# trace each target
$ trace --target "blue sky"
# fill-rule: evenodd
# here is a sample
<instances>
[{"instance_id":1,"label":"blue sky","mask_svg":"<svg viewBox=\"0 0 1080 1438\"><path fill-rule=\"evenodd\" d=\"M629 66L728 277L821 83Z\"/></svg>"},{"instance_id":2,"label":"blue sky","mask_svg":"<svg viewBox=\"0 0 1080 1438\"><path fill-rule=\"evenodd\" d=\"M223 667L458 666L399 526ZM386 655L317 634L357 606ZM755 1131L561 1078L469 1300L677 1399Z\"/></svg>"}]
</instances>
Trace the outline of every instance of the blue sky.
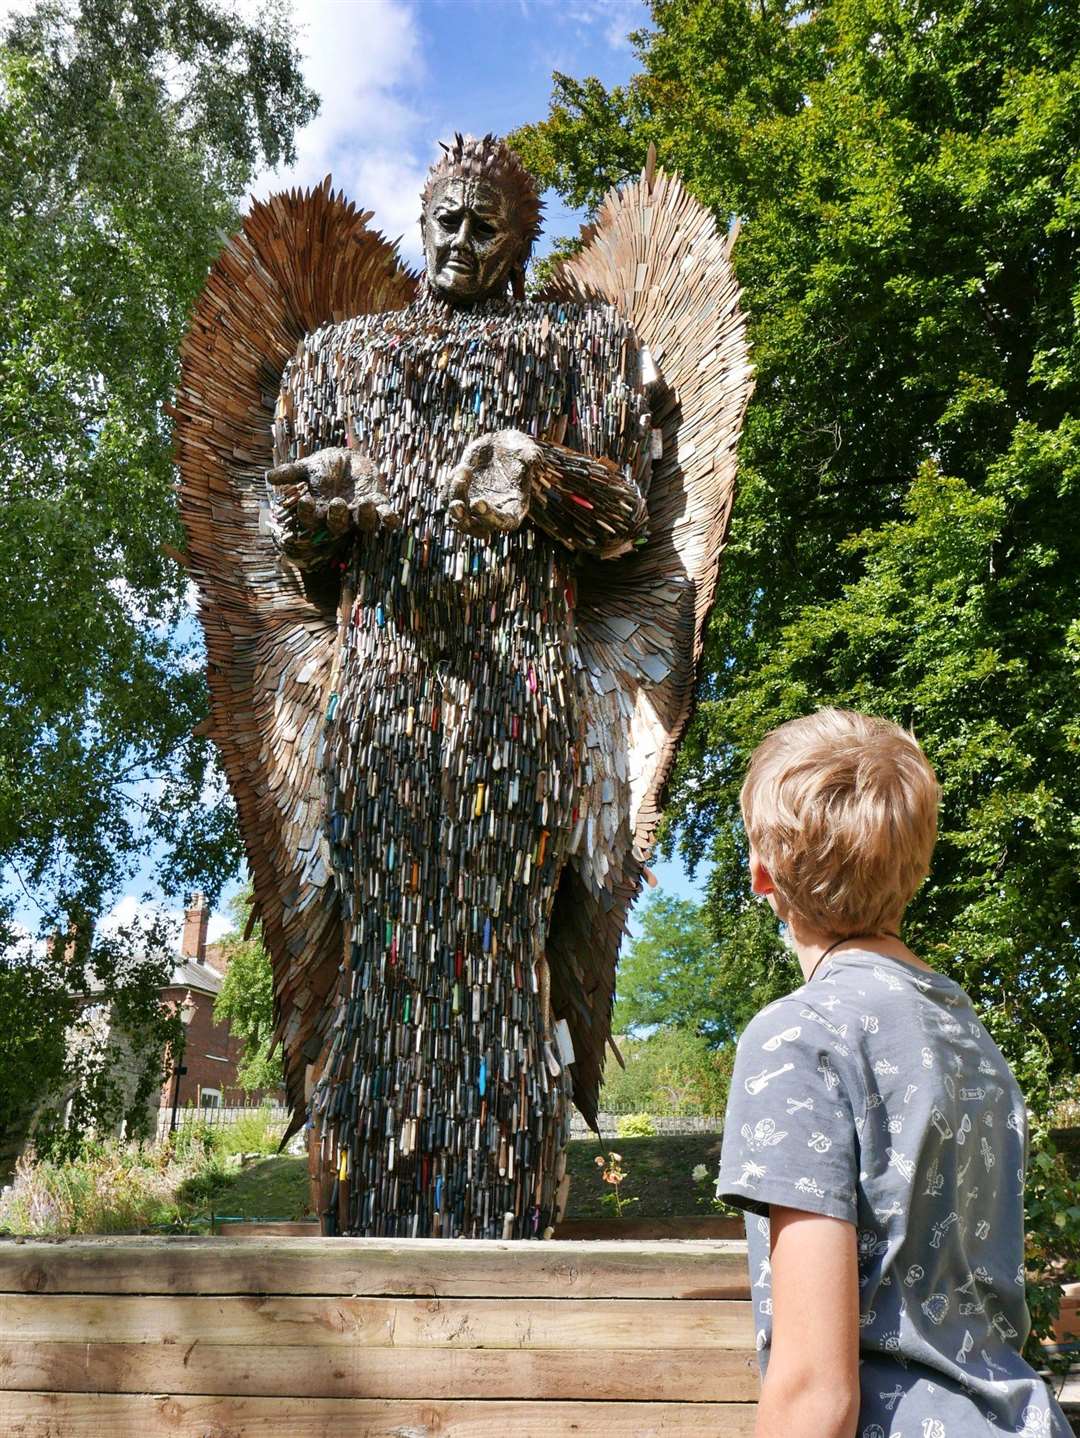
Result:
<instances>
[{"instance_id":1,"label":"blue sky","mask_svg":"<svg viewBox=\"0 0 1080 1438\"><path fill-rule=\"evenodd\" d=\"M412 264L419 263L418 198L425 171L439 153L438 141L460 131L503 133L546 114L554 69L581 78L593 74L609 85L625 82L635 70L635 55L626 36L649 22L645 0L293 0L306 78L322 99L321 113L297 138L297 161L289 170L259 176L252 189L260 197L287 186L319 184L328 171L350 199L375 212L373 223L392 239L401 236L403 257ZM549 193L541 255L555 236L576 233L582 218ZM147 869L133 876L111 917L127 923L141 910L152 878ZM677 861L654 866L666 892L697 896L697 891ZM160 894L156 899L179 918L179 896ZM212 919L212 938L229 927L221 909ZM29 0L0 0L0 13L25 6ZM237 0L244 12L258 15L256 0ZM36 916L28 910L23 921L33 926Z\"/></svg>"},{"instance_id":2,"label":"blue sky","mask_svg":"<svg viewBox=\"0 0 1080 1438\"><path fill-rule=\"evenodd\" d=\"M607 84L625 82L634 71L634 56L627 34L647 24L649 14L643 0L350 0L301 0L294 7L308 80L322 97L322 112L299 138L297 163L286 176L262 176L256 191L261 194L282 182L311 184L329 171L350 196L375 211L375 222L389 237L403 236L403 252L418 260L417 197L425 170L438 153L438 140L458 131L503 133L546 114L554 69L580 77L596 75ZM550 195L546 234L575 233L580 220Z\"/></svg>"}]
</instances>

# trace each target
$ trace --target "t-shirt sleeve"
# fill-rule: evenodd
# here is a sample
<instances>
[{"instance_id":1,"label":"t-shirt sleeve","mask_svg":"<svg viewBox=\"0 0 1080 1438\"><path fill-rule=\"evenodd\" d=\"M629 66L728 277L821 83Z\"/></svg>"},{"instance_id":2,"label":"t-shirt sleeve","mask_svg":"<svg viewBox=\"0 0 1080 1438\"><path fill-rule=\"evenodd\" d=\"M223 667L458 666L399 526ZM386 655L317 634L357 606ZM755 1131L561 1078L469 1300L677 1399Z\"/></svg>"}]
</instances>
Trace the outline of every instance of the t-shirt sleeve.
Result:
<instances>
[{"instance_id":1,"label":"t-shirt sleeve","mask_svg":"<svg viewBox=\"0 0 1080 1438\"><path fill-rule=\"evenodd\" d=\"M865 1098L848 1044L829 1022L796 1000L782 1000L757 1014L739 1040L725 1120L717 1197L731 1204L764 1215L770 1203L857 1223L858 1130L865 1114Z\"/></svg>"}]
</instances>

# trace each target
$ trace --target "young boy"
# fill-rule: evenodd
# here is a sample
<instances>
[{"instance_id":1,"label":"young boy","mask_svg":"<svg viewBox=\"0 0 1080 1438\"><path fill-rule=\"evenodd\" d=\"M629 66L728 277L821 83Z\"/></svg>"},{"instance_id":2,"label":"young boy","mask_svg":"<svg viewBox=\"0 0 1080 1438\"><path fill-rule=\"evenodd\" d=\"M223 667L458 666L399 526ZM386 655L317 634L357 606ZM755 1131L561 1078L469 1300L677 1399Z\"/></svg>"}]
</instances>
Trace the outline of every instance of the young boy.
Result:
<instances>
[{"instance_id":1,"label":"young boy","mask_svg":"<svg viewBox=\"0 0 1080 1438\"><path fill-rule=\"evenodd\" d=\"M827 708L774 730L753 754L741 797L753 886L786 925L806 982L756 1015L740 1038L726 1119L717 1195L746 1210L754 1316L763 1381L755 1438L1072 1438L1060 1408L1020 1352L1030 1325L1024 1291L1023 1222L1026 1110L1013 1074L960 987L919 960L898 937L903 910L929 869L940 788L915 738L892 722Z\"/></svg>"}]
</instances>

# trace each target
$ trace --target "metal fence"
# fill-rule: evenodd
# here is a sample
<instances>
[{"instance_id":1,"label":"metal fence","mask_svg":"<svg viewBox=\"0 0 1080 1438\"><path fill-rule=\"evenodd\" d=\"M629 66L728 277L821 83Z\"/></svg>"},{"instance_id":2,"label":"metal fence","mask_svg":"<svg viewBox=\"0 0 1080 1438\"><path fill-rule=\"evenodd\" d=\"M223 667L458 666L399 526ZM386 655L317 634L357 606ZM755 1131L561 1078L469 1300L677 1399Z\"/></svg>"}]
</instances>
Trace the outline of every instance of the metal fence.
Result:
<instances>
[{"instance_id":1,"label":"metal fence","mask_svg":"<svg viewBox=\"0 0 1080 1438\"><path fill-rule=\"evenodd\" d=\"M203 1124L214 1127L227 1126L239 1120L255 1116L265 1117L268 1123L286 1125L290 1117L290 1110L281 1105L248 1104L239 1106L202 1107L191 1105L178 1110L176 1116L176 1129L181 1130L191 1126ZM171 1129L172 1110L166 1107L158 1111L157 1134L160 1141Z\"/></svg>"},{"instance_id":2,"label":"metal fence","mask_svg":"<svg viewBox=\"0 0 1080 1438\"><path fill-rule=\"evenodd\" d=\"M723 1118L716 1116L691 1116L647 1115L656 1134L681 1135L720 1133L723 1128ZM600 1111L597 1116L600 1135L605 1138L619 1137L618 1129L619 1119L639 1116L636 1111ZM571 1138L582 1138L593 1134L576 1108L572 1114Z\"/></svg>"},{"instance_id":3,"label":"metal fence","mask_svg":"<svg viewBox=\"0 0 1080 1438\"><path fill-rule=\"evenodd\" d=\"M252 1104L240 1106L203 1107L189 1106L177 1111L177 1130L199 1123L216 1127L228 1125L240 1119L263 1114L269 1123L280 1123L284 1129L291 1112L281 1105ZM648 1115L656 1134L683 1135L721 1133L724 1119L717 1116L688 1116ZM597 1115L601 1137L618 1138L619 1119L637 1115L637 1111L621 1111L602 1111ZM584 1138L593 1133L576 1108L572 1114L571 1137ZM158 1111L158 1139L163 1138L170 1130L171 1110L167 1108Z\"/></svg>"}]
</instances>

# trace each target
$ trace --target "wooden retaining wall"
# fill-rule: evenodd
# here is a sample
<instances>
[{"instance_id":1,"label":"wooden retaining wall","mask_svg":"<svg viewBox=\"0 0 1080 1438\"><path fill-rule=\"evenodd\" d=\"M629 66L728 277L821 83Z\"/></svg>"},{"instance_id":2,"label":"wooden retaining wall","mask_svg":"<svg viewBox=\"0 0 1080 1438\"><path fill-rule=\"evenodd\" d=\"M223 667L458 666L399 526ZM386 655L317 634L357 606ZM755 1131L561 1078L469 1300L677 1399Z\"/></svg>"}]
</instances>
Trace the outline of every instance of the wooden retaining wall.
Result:
<instances>
[{"instance_id":1,"label":"wooden retaining wall","mask_svg":"<svg viewBox=\"0 0 1080 1438\"><path fill-rule=\"evenodd\" d=\"M486 1242L214 1237L39 1240L0 1240L0 1433L26 1438L408 1438L674 1438L750 1438L758 1385L744 1245L736 1242Z\"/></svg>"}]
</instances>

